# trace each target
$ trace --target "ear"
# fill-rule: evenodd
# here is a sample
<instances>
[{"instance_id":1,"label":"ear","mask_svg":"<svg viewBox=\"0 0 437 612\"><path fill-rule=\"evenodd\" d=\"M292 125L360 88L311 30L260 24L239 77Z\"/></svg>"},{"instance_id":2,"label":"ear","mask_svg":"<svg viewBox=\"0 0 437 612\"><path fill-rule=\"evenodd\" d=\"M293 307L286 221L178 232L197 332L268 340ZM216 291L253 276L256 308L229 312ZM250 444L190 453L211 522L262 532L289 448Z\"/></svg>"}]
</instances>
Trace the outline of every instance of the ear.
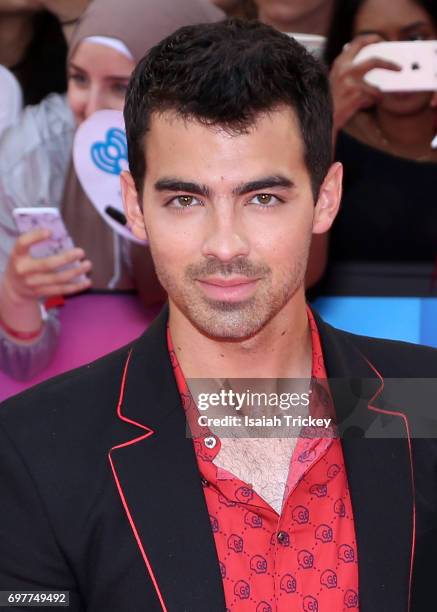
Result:
<instances>
[{"instance_id":1,"label":"ear","mask_svg":"<svg viewBox=\"0 0 437 612\"><path fill-rule=\"evenodd\" d=\"M129 226L135 237L141 240L147 240L147 233L145 225L144 218L139 202L140 197L137 191L132 175L127 171L123 171L120 176L122 196L125 211Z\"/></svg>"},{"instance_id":2,"label":"ear","mask_svg":"<svg viewBox=\"0 0 437 612\"><path fill-rule=\"evenodd\" d=\"M335 162L330 168L321 186L315 208L313 223L313 234L322 234L326 232L330 229L335 218L338 212L341 200L342 190L343 167L341 163Z\"/></svg>"}]
</instances>

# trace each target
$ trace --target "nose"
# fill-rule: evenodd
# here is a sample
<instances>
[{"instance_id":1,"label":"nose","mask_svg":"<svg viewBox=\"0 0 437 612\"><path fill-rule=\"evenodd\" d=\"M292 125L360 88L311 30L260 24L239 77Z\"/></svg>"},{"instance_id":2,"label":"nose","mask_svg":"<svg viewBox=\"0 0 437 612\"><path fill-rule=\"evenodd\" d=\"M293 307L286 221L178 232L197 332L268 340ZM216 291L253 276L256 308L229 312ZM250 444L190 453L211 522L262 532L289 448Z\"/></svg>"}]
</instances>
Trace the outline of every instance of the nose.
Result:
<instances>
[{"instance_id":1,"label":"nose","mask_svg":"<svg viewBox=\"0 0 437 612\"><path fill-rule=\"evenodd\" d=\"M89 117L97 111L102 110L108 108L105 102L105 97L103 91L101 87L96 85L89 89L88 96L85 103L84 108L84 117L85 119Z\"/></svg>"},{"instance_id":2,"label":"nose","mask_svg":"<svg viewBox=\"0 0 437 612\"><path fill-rule=\"evenodd\" d=\"M237 257L248 256L250 251L250 242L241 222L237 217L237 213L232 209L224 210L225 207L220 207L211 216L209 222L209 226L206 237L203 244L202 253L205 257L213 256L224 262L230 261Z\"/></svg>"}]
</instances>

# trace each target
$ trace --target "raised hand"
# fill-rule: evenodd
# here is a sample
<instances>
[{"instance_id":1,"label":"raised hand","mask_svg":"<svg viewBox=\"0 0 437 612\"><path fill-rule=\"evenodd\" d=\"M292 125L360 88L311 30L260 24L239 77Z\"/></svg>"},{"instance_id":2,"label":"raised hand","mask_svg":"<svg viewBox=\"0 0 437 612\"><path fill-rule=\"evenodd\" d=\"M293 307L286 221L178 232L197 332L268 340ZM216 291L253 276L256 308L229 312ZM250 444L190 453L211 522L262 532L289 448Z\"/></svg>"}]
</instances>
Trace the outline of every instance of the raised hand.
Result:
<instances>
[{"instance_id":1,"label":"raised hand","mask_svg":"<svg viewBox=\"0 0 437 612\"><path fill-rule=\"evenodd\" d=\"M330 79L334 103L334 129L336 133L345 126L348 122L358 111L372 106L380 100L383 94L379 89L366 83L363 78L367 72L376 68L398 71L402 69L396 64L378 57L374 57L359 63L354 63L354 58L362 48L370 44L381 42L380 36L374 35L367 35L358 37L346 46L341 54L336 58L331 70Z\"/></svg>"}]
</instances>

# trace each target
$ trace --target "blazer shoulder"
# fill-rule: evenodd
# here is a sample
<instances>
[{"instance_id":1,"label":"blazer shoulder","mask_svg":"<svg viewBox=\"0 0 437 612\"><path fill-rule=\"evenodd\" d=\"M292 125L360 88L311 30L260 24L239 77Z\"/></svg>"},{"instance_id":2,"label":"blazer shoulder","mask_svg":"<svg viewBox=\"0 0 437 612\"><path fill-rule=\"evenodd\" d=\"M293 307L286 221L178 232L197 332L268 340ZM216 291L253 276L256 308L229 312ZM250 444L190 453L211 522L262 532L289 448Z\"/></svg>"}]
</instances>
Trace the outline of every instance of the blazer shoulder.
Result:
<instances>
[{"instance_id":1,"label":"blazer shoulder","mask_svg":"<svg viewBox=\"0 0 437 612\"><path fill-rule=\"evenodd\" d=\"M376 367L388 377L401 377L422 378L437 377L437 349L432 347L408 342L393 340L376 338L354 334L345 331L337 330L347 341L351 343Z\"/></svg>"},{"instance_id":2,"label":"blazer shoulder","mask_svg":"<svg viewBox=\"0 0 437 612\"><path fill-rule=\"evenodd\" d=\"M132 345L130 344L115 351L88 364L79 367L43 382L25 391L6 400L0 404L0 421L7 429L16 427L21 428L24 422L27 428L34 426L38 429L38 423L54 419L68 425L69 421L88 421L92 418L99 419L110 406L112 411L117 401L125 363Z\"/></svg>"}]
</instances>

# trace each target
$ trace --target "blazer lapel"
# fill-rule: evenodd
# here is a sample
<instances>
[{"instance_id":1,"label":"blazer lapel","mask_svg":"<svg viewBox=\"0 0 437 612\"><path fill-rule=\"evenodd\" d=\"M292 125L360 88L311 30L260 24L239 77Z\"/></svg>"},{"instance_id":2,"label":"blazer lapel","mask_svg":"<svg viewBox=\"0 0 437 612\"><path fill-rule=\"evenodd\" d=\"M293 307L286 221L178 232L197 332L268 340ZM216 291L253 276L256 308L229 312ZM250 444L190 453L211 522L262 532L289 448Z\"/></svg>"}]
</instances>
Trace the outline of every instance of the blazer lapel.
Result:
<instances>
[{"instance_id":1,"label":"blazer lapel","mask_svg":"<svg viewBox=\"0 0 437 612\"><path fill-rule=\"evenodd\" d=\"M110 461L117 487L147 572L152 580L162 609L195 612L222 612L226 608L218 560L192 441L186 436L186 422L167 349L166 334L167 309L165 308L149 329L134 345L126 368L118 412L120 418L128 423L133 435L110 450Z\"/></svg>"},{"instance_id":2,"label":"blazer lapel","mask_svg":"<svg viewBox=\"0 0 437 612\"><path fill-rule=\"evenodd\" d=\"M414 492L411 447L407 418L392 408L389 412L384 405L384 380L369 361L353 344L351 337L327 325L317 317L318 324L340 432L353 510L358 553L360 612L407 612L410 604L415 522Z\"/></svg>"},{"instance_id":3,"label":"blazer lapel","mask_svg":"<svg viewBox=\"0 0 437 612\"><path fill-rule=\"evenodd\" d=\"M223 612L226 607L216 551L192 442L186 435L186 423L167 350L166 337L167 308L133 347L120 396L119 417L126 422L127 437L110 451L110 461L117 487L147 572L153 582L162 610L185 610L191 612ZM354 515L359 567L360 612L407 612L409 608L414 537L414 496L411 449L406 418L392 409L386 414L384 404L384 382L365 356L361 355L348 336L324 323L316 316L342 440L342 445Z\"/></svg>"}]
</instances>

